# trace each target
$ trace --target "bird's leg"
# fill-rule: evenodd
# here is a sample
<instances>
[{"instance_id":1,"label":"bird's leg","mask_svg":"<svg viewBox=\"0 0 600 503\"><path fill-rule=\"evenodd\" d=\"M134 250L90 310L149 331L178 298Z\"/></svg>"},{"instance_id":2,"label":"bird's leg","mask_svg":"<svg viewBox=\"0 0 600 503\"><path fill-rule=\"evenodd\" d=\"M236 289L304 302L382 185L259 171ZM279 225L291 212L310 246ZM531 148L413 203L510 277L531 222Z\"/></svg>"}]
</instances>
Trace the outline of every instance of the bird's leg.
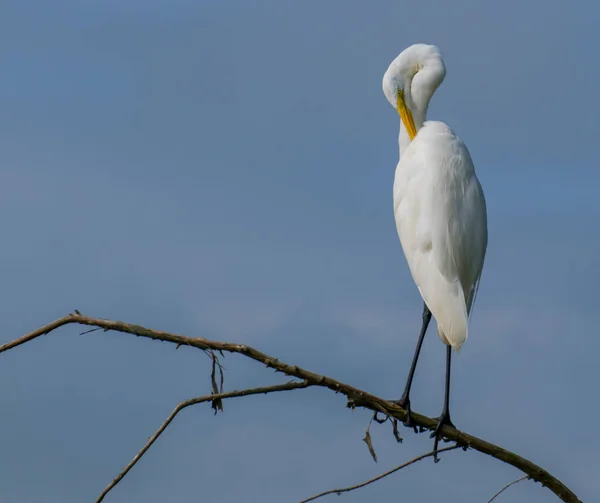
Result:
<instances>
[{"instance_id":1,"label":"bird's leg","mask_svg":"<svg viewBox=\"0 0 600 503\"><path fill-rule=\"evenodd\" d=\"M417 429L412 421L410 403L410 392L415 371L422 345L431 317L431 313L425 302L422 317L422 325L413 359L406 383L404 391L401 398L396 403L406 410L406 419L403 424L408 427L413 427L417 433Z\"/></svg>"},{"instance_id":2,"label":"bird's leg","mask_svg":"<svg viewBox=\"0 0 600 503\"><path fill-rule=\"evenodd\" d=\"M449 405L450 383L451 359L451 346L447 344L446 367L446 371L445 394L443 410L441 415L437 418L438 422L434 431L431 435L431 438L435 437L434 444L434 450L436 453L434 456L434 463L440 462L437 456L437 450L442 426L446 425L455 428L455 427L450 418Z\"/></svg>"}]
</instances>

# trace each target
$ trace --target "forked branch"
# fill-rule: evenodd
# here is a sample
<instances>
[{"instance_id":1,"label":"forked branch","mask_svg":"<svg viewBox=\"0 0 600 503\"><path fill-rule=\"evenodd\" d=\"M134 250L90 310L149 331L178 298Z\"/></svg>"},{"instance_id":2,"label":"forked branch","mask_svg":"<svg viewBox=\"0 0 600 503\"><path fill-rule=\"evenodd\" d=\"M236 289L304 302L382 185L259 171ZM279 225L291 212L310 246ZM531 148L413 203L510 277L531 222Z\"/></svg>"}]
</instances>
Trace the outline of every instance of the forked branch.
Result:
<instances>
[{"instance_id":1,"label":"forked branch","mask_svg":"<svg viewBox=\"0 0 600 503\"><path fill-rule=\"evenodd\" d=\"M70 324L78 324L101 328L107 331L126 333L155 340L193 347L205 351L212 351L238 353L285 374L305 381L312 386L326 387L347 397L349 407L363 407L375 412L380 412L403 423L406 416L404 411L397 404L326 376L314 373L299 367L287 364L269 355L243 344L213 341L199 337L189 337L167 332L150 329L137 325L85 316L76 311L0 347L0 353L16 347L40 336L45 335L62 326ZM442 436L461 445L491 456L515 467L534 480L547 487L563 501L567 503L581 503L575 494L559 480L544 469L511 451L456 429L444 426L441 432ZM412 420L417 426L433 431L436 426L436 419L412 412Z\"/></svg>"}]
</instances>

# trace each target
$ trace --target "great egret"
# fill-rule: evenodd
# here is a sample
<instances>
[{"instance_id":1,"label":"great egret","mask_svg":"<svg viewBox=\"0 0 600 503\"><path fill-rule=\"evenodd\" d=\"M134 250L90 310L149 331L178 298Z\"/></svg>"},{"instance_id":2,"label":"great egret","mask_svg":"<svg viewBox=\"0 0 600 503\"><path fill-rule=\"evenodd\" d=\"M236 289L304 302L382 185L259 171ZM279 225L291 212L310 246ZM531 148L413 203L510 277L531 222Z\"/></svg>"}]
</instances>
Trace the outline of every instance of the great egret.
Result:
<instances>
[{"instance_id":1,"label":"great egret","mask_svg":"<svg viewBox=\"0 0 600 503\"><path fill-rule=\"evenodd\" d=\"M447 345L445 394L443 410L434 433L436 450L442 425L454 426L450 418L449 403L451 356L452 348L458 351L468 337L468 317L472 309L481 276L487 244L487 219L485 198L467 147L445 123L425 120L430 99L443 80L446 72L442 57L437 47L424 44L416 44L404 50L390 65L383 78L383 90L387 99L398 112L401 118L399 140L400 157L396 170L393 190L395 219L399 238L413 278L424 301L422 327L404 391L399 403L407 412L407 426L414 426L410 414L410 390L423 340L432 314L438 322L438 333L443 343Z\"/></svg>"}]
</instances>

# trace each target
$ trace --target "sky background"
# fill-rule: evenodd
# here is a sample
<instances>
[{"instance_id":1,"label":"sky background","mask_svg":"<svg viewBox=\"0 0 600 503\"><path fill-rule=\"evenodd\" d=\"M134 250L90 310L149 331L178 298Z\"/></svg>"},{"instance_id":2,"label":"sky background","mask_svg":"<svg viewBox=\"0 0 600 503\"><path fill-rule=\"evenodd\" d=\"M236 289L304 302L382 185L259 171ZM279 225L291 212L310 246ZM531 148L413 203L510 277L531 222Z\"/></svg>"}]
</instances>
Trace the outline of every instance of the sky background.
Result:
<instances>
[{"instance_id":1,"label":"sky background","mask_svg":"<svg viewBox=\"0 0 600 503\"><path fill-rule=\"evenodd\" d=\"M432 100L428 117L445 121L467 142L487 198L490 236L485 267L467 344L453 362L452 413L457 427L526 456L558 476L584 501L600 500L598 464L598 365L597 306L600 289L600 177L598 166L599 7L592 1L381 1L71 0L0 2L0 199L3 244L0 248L0 342L8 341L77 308L87 315L121 320L189 335L249 344L278 357L389 398L400 397L421 322L421 302L398 243L392 211L392 186L397 157L398 116L381 93L381 78L389 63L404 48L416 42L435 43L445 55L448 76ZM79 334L78 327L68 327L0 356L0 500L9 503L93 501L180 401L209 392L209 360L200 352L112 333ZM387 425L371 431L380 462L375 465L361 440L370 414L345 410L345 399L320 389L226 401L224 414L214 417L208 405L185 410L106 502L296 502L322 490L358 483L430 449L433 442L406 430L404 444L396 444ZM409 501L484 502L520 473L484 455L459 451L445 455L437 466L428 459L363 490L322 501ZM432 329L426 340L413 391L413 407L421 413L438 415L443 401L444 347ZM227 390L283 381L253 362L232 355L225 357ZM497 501L555 502L557 498L538 484L526 482L512 488Z\"/></svg>"}]
</instances>

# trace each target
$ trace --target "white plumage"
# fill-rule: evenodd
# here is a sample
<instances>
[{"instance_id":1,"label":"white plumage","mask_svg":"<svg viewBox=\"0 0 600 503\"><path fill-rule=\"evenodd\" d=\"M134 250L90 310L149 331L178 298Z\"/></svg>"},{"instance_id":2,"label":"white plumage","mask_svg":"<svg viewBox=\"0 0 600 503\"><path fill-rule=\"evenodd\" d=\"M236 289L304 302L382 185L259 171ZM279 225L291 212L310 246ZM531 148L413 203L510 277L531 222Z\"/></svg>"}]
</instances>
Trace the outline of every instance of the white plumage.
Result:
<instances>
[{"instance_id":1,"label":"white plumage","mask_svg":"<svg viewBox=\"0 0 600 503\"><path fill-rule=\"evenodd\" d=\"M458 351L468 336L468 317L473 305L482 271L487 244L487 220L485 198L470 155L465 145L445 123L425 120L427 109L432 95L444 79L445 67L439 51L435 46L416 44L403 51L391 64L383 79L384 94L401 115L400 136L400 158L396 170L394 184L394 213L399 237L413 278L425 303L438 323L438 332L443 342Z\"/></svg>"}]
</instances>

